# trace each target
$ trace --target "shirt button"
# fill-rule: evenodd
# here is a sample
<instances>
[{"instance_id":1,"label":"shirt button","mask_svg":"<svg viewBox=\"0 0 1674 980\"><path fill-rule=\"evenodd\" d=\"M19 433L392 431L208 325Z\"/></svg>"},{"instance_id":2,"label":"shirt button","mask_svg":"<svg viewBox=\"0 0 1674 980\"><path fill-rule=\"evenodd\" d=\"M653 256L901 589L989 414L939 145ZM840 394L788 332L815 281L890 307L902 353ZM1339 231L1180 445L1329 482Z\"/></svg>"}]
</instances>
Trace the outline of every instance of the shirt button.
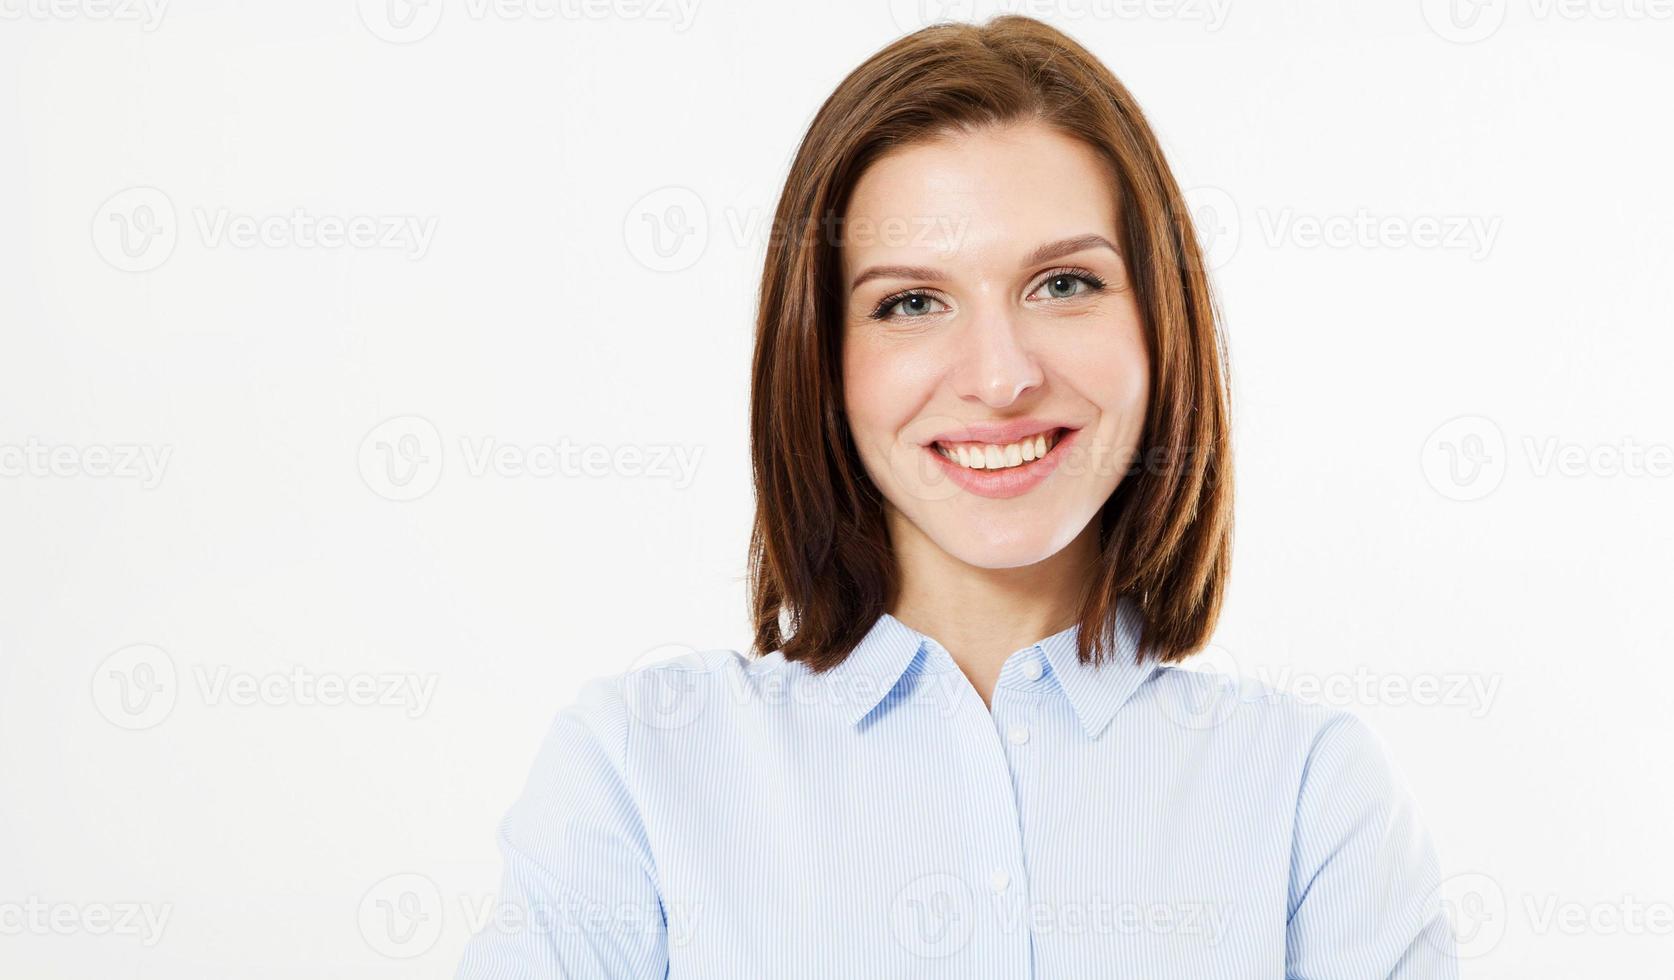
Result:
<instances>
[{"instance_id":1,"label":"shirt button","mask_svg":"<svg viewBox=\"0 0 1674 980\"><path fill-rule=\"evenodd\" d=\"M993 872L990 882L994 892L1003 892L1009 884L1009 875L1003 871L997 870Z\"/></svg>"},{"instance_id":2,"label":"shirt button","mask_svg":"<svg viewBox=\"0 0 1674 980\"><path fill-rule=\"evenodd\" d=\"M1024 664L1023 669L1023 673L1026 678L1031 681L1038 681L1041 677L1043 673L1043 668L1038 660L1031 659Z\"/></svg>"},{"instance_id":3,"label":"shirt button","mask_svg":"<svg viewBox=\"0 0 1674 980\"><path fill-rule=\"evenodd\" d=\"M1012 725L1008 730L1008 738L1011 743L1019 745L1026 743L1029 737L1029 731L1024 725Z\"/></svg>"}]
</instances>

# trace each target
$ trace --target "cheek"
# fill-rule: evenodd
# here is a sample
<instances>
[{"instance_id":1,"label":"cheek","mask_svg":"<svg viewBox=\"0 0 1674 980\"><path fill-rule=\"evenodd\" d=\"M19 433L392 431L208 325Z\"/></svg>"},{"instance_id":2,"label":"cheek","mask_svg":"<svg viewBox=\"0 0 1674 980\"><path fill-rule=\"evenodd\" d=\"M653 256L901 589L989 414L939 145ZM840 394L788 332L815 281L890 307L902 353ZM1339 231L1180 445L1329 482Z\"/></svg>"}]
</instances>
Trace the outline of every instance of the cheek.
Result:
<instances>
[{"instance_id":1,"label":"cheek","mask_svg":"<svg viewBox=\"0 0 1674 980\"><path fill-rule=\"evenodd\" d=\"M1097 390L1101 408L1105 411L1115 413L1125 428L1138 426L1147 407L1149 388L1149 368L1143 348L1124 347L1111 353L1100 364L1099 377L1104 380Z\"/></svg>"},{"instance_id":2,"label":"cheek","mask_svg":"<svg viewBox=\"0 0 1674 980\"><path fill-rule=\"evenodd\" d=\"M845 405L851 428L864 458L874 458L890 451L903 430L915 419L924 399L926 370L923 357L908 349L883 349L852 342L846 345L843 358Z\"/></svg>"},{"instance_id":3,"label":"cheek","mask_svg":"<svg viewBox=\"0 0 1674 980\"><path fill-rule=\"evenodd\" d=\"M892 382L892 363L877 353L853 342L846 344L843 359L845 408L852 435L864 461L875 462L879 454L887 451L897 425L894 420L898 409L893 402L901 397Z\"/></svg>"},{"instance_id":4,"label":"cheek","mask_svg":"<svg viewBox=\"0 0 1674 980\"><path fill-rule=\"evenodd\" d=\"M1082 398L1097 408L1104 417L1104 424L1114 430L1135 427L1141 422L1148 403L1150 364L1142 328L1136 318L1123 317L1113 321L1106 321L1065 339L1065 343L1053 351L1053 366L1058 377Z\"/></svg>"}]
</instances>

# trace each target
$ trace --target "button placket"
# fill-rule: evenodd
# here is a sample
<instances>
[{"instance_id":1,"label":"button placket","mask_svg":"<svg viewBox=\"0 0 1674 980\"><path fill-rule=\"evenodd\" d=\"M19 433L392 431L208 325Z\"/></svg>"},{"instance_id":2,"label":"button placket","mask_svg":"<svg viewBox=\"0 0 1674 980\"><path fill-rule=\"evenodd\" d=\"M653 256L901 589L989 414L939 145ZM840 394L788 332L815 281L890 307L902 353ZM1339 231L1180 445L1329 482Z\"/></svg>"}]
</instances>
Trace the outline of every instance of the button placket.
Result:
<instances>
[{"instance_id":1,"label":"button placket","mask_svg":"<svg viewBox=\"0 0 1674 980\"><path fill-rule=\"evenodd\" d=\"M1008 766L1015 809L1012 814L1016 820L1012 832L1017 842L1018 864L1012 869L996 868L990 876L991 899L996 917L1008 934L1015 934L1027 949L1032 963L1033 936L1026 912L1028 905L1028 858L1022 816L1026 792L1034 790L1038 756L1030 742L1034 739L1040 711L1039 692L1017 689L1015 676L1010 676L1011 685L996 686L993 699L994 723ZM1030 663L1038 665L1038 658L1012 668L1012 673L1027 676Z\"/></svg>"},{"instance_id":2,"label":"button placket","mask_svg":"<svg viewBox=\"0 0 1674 980\"><path fill-rule=\"evenodd\" d=\"M991 708L984 705L974 686L967 683L955 722L966 750L959 755L971 789L970 818L977 830L979 842L969 865L972 884L987 893L985 921L991 926L972 938L971 950L985 944L988 948L984 964L993 966L995 977L1028 977L1032 957L1031 940L1026 927L1019 931L1016 912L1024 867L1023 843L1010 746L995 727L997 718L1006 716L1016 704L1005 688L995 687ZM986 943L978 942L986 933Z\"/></svg>"},{"instance_id":3,"label":"button placket","mask_svg":"<svg viewBox=\"0 0 1674 980\"><path fill-rule=\"evenodd\" d=\"M1005 665L994 693L994 712L996 727L1007 745L1015 749L1027 746L1033 736L1034 716L1038 706L1038 691L1019 687L1021 681L1035 686L1045 674L1041 651L1037 648L1029 651L1023 658ZM999 709L1003 697L1008 705L1015 706L1003 714ZM1008 749L1008 761L1013 764L1015 781L1015 757L1012 749Z\"/></svg>"}]
</instances>

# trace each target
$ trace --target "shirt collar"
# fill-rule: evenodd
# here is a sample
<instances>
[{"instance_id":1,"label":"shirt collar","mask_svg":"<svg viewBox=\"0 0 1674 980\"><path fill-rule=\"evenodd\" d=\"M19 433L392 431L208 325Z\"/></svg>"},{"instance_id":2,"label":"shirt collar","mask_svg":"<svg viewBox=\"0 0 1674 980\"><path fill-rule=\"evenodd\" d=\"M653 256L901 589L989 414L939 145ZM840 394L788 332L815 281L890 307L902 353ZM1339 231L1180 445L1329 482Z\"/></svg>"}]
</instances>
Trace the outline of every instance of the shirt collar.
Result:
<instances>
[{"instance_id":1,"label":"shirt collar","mask_svg":"<svg viewBox=\"0 0 1674 980\"><path fill-rule=\"evenodd\" d=\"M1041 651L1089 738L1098 738L1115 714L1158 667L1153 661L1136 661L1143 620L1130 596L1118 602L1114 647L1100 666L1082 664L1077 655L1078 623L1025 648ZM959 669L936 640L915 630L886 612L880 616L849 655L829 672L845 694L842 706L847 722L858 725L913 671L936 670L935 662L945 660L947 668Z\"/></svg>"},{"instance_id":2,"label":"shirt collar","mask_svg":"<svg viewBox=\"0 0 1674 980\"><path fill-rule=\"evenodd\" d=\"M915 664L922 668L930 656L929 639L886 612L881 615L846 658L827 672L834 691L842 692L840 706L850 724L857 725L881 703Z\"/></svg>"}]
</instances>

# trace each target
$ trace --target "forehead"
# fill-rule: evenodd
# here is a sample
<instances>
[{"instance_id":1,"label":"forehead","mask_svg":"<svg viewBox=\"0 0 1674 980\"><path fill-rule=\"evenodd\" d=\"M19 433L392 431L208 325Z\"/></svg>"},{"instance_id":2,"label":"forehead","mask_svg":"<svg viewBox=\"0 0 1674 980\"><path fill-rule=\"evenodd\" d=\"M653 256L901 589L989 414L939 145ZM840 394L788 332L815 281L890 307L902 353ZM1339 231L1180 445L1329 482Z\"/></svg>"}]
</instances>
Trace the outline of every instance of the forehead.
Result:
<instances>
[{"instance_id":1,"label":"forehead","mask_svg":"<svg viewBox=\"0 0 1674 980\"><path fill-rule=\"evenodd\" d=\"M857 182L845 215L842 257L846 274L861 261L914 254L1015 259L1043 241L1096 231L1116 242L1116 191L1105 159L1085 143L1037 121L940 136L894 150L874 162Z\"/></svg>"}]
</instances>

